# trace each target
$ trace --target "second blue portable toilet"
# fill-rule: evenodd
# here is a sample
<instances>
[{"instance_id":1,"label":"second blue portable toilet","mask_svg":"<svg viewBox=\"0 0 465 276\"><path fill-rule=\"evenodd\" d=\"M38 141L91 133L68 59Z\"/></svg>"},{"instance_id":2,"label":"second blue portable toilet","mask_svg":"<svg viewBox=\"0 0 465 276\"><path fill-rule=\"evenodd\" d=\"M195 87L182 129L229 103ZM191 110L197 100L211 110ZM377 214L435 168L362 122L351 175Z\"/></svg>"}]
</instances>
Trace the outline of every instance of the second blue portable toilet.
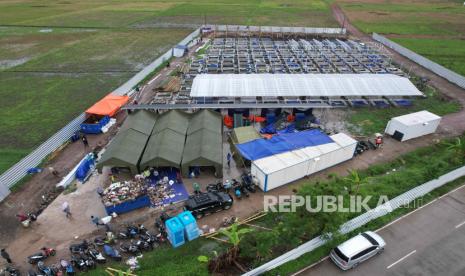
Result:
<instances>
[{"instance_id":1,"label":"second blue portable toilet","mask_svg":"<svg viewBox=\"0 0 465 276\"><path fill-rule=\"evenodd\" d=\"M184 232L188 240L190 241L199 237L200 233L196 220L190 211L185 211L177 216L183 225L184 227Z\"/></svg>"},{"instance_id":2,"label":"second blue portable toilet","mask_svg":"<svg viewBox=\"0 0 465 276\"><path fill-rule=\"evenodd\" d=\"M172 218L167 220L165 223L166 230L168 235L168 239L171 243L173 247L177 247L182 245L185 243L184 232L184 227L181 221L180 221L178 217L174 217Z\"/></svg>"}]
</instances>

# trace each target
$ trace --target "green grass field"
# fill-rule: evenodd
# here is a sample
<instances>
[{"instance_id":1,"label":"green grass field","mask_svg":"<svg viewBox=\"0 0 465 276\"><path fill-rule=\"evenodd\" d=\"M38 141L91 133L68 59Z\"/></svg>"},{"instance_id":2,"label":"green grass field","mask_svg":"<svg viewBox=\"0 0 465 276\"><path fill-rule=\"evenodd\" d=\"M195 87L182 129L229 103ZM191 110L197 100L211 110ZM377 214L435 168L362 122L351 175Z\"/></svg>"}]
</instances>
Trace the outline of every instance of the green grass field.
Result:
<instances>
[{"instance_id":1,"label":"green grass field","mask_svg":"<svg viewBox=\"0 0 465 276\"><path fill-rule=\"evenodd\" d=\"M465 39L441 39L419 38L392 38L392 40L408 48L425 57L450 69L461 75L465 76Z\"/></svg>"},{"instance_id":2,"label":"green grass field","mask_svg":"<svg viewBox=\"0 0 465 276\"><path fill-rule=\"evenodd\" d=\"M3 99L0 104L0 130L3 134L0 140L0 173L18 161L79 113L129 78L192 31L194 24L212 23L227 24L243 24L297 26L338 26L332 17L327 0L240 0L236 1L224 0L157 0L153 1L97 0L70 1L66 0L7 0L0 2L0 95ZM192 24L192 29L176 29L177 24Z\"/></svg>"},{"instance_id":3,"label":"green grass field","mask_svg":"<svg viewBox=\"0 0 465 276\"><path fill-rule=\"evenodd\" d=\"M357 0L356 2L347 0L337 0L341 6L351 22L362 31L368 33L376 32L385 35L404 46L460 74L465 75L464 58L465 40L465 12L462 0L436 0L418 1L396 0L387 2L380 0Z\"/></svg>"},{"instance_id":4,"label":"green grass field","mask_svg":"<svg viewBox=\"0 0 465 276\"><path fill-rule=\"evenodd\" d=\"M99 99L126 81L161 54L188 34L190 29L138 29L134 30L124 29L93 30L85 29L54 29L49 33L40 32L41 28L0 28L0 95L3 99L0 103L0 130L2 134L0 141L0 152L2 156L0 164L0 173L18 161L77 115L82 112Z\"/></svg>"}]
</instances>

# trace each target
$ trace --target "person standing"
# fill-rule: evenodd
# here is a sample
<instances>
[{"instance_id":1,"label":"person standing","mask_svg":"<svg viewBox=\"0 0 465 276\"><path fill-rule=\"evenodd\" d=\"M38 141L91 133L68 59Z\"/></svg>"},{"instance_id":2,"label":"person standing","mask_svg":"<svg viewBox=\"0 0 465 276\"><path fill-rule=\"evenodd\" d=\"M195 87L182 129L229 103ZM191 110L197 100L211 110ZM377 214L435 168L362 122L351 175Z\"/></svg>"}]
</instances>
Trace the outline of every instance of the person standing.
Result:
<instances>
[{"instance_id":1,"label":"person standing","mask_svg":"<svg viewBox=\"0 0 465 276\"><path fill-rule=\"evenodd\" d=\"M70 207L68 202L66 200L62 205L62 209L65 214L66 214L66 218L69 218L67 219L71 218L72 215L70 211Z\"/></svg>"},{"instance_id":2,"label":"person standing","mask_svg":"<svg viewBox=\"0 0 465 276\"><path fill-rule=\"evenodd\" d=\"M50 173L56 177L60 177L59 173L58 172L54 167L50 166L49 169Z\"/></svg>"},{"instance_id":3,"label":"person standing","mask_svg":"<svg viewBox=\"0 0 465 276\"><path fill-rule=\"evenodd\" d=\"M11 264L12 263L12 259L11 261L9 254L8 254L5 249L1 249L1 254L2 258L4 258L7 262L7 263Z\"/></svg>"},{"instance_id":4,"label":"person standing","mask_svg":"<svg viewBox=\"0 0 465 276\"><path fill-rule=\"evenodd\" d=\"M94 223L97 227L100 225L102 224L98 221L100 220L99 217L95 216L91 216L91 220L93 224Z\"/></svg>"},{"instance_id":5,"label":"person standing","mask_svg":"<svg viewBox=\"0 0 465 276\"><path fill-rule=\"evenodd\" d=\"M228 152L227 156L226 159L227 157L227 162L228 168L230 168L230 164L232 157L231 153L229 152Z\"/></svg>"},{"instance_id":6,"label":"person standing","mask_svg":"<svg viewBox=\"0 0 465 276\"><path fill-rule=\"evenodd\" d=\"M193 185L194 193L196 194L200 194L200 185L196 182L194 182Z\"/></svg>"},{"instance_id":7,"label":"person standing","mask_svg":"<svg viewBox=\"0 0 465 276\"><path fill-rule=\"evenodd\" d=\"M82 138L81 139L83 143L85 148L89 147L89 143L87 138L86 135L82 135Z\"/></svg>"}]
</instances>

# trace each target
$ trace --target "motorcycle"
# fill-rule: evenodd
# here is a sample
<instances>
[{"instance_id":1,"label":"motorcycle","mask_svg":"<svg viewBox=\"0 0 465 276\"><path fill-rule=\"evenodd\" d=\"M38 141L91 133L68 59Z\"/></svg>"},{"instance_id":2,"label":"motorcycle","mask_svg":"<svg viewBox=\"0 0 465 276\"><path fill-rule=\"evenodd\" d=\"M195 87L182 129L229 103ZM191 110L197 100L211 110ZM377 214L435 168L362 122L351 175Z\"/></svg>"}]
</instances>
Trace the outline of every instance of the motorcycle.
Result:
<instances>
[{"instance_id":1,"label":"motorcycle","mask_svg":"<svg viewBox=\"0 0 465 276\"><path fill-rule=\"evenodd\" d=\"M45 265L43 261L39 261L37 265L38 266L38 270L42 273L47 276L51 276L55 274L54 273L53 270L49 267Z\"/></svg>"},{"instance_id":2,"label":"motorcycle","mask_svg":"<svg viewBox=\"0 0 465 276\"><path fill-rule=\"evenodd\" d=\"M167 238L167 234L166 229L163 222L159 219L157 219L155 223L155 227L156 227L158 231L160 236L165 239ZM158 235L157 236L158 238Z\"/></svg>"},{"instance_id":3,"label":"motorcycle","mask_svg":"<svg viewBox=\"0 0 465 276\"><path fill-rule=\"evenodd\" d=\"M135 242L132 241L129 245L121 243L120 246L120 250L125 253L136 255L139 255L141 251L138 246L137 246Z\"/></svg>"},{"instance_id":4,"label":"motorcycle","mask_svg":"<svg viewBox=\"0 0 465 276\"><path fill-rule=\"evenodd\" d=\"M153 244L152 244L141 238L135 242L135 244L141 252L144 251L149 251L153 250Z\"/></svg>"},{"instance_id":5,"label":"motorcycle","mask_svg":"<svg viewBox=\"0 0 465 276\"><path fill-rule=\"evenodd\" d=\"M83 252L81 252L80 257L80 258L84 260L85 264L86 267L92 269L96 268L96 264L94 260L89 256Z\"/></svg>"},{"instance_id":6,"label":"motorcycle","mask_svg":"<svg viewBox=\"0 0 465 276\"><path fill-rule=\"evenodd\" d=\"M103 264L101 263L106 263L106 259L102 254L102 253L97 250L93 248L90 248L87 252L90 257L98 263Z\"/></svg>"},{"instance_id":7,"label":"motorcycle","mask_svg":"<svg viewBox=\"0 0 465 276\"><path fill-rule=\"evenodd\" d=\"M256 188L254 182L253 184L252 178L250 174L244 174L241 176L242 180L242 184L249 192L254 193L256 192Z\"/></svg>"},{"instance_id":8,"label":"motorcycle","mask_svg":"<svg viewBox=\"0 0 465 276\"><path fill-rule=\"evenodd\" d=\"M139 228L135 226L128 226L124 232L120 232L118 233L118 237L122 239L130 239L136 237L139 232Z\"/></svg>"},{"instance_id":9,"label":"motorcycle","mask_svg":"<svg viewBox=\"0 0 465 276\"><path fill-rule=\"evenodd\" d=\"M28 262L31 264L37 263L44 260L50 256L54 256L56 254L56 250L52 248L48 248L44 247L40 249L43 251L38 253L37 253L28 257Z\"/></svg>"},{"instance_id":10,"label":"motorcycle","mask_svg":"<svg viewBox=\"0 0 465 276\"><path fill-rule=\"evenodd\" d=\"M117 250L110 246L106 244L103 246L103 250L106 255L110 257L114 260L117 261L121 261L122 258L120 254Z\"/></svg>"},{"instance_id":11,"label":"motorcycle","mask_svg":"<svg viewBox=\"0 0 465 276\"><path fill-rule=\"evenodd\" d=\"M87 271L88 269L86 263L86 261L79 256L75 255L72 255L71 258L71 262L72 266L76 267L81 271Z\"/></svg>"},{"instance_id":12,"label":"motorcycle","mask_svg":"<svg viewBox=\"0 0 465 276\"><path fill-rule=\"evenodd\" d=\"M1 274L2 272L6 272L9 273L5 275L13 276L19 276L21 275L19 269L16 268L12 266L8 266L4 271L0 270L0 274L0 275L4 275L5 274Z\"/></svg>"},{"instance_id":13,"label":"motorcycle","mask_svg":"<svg viewBox=\"0 0 465 276\"><path fill-rule=\"evenodd\" d=\"M249 197L249 193L247 189L242 185L240 185L241 192L245 197Z\"/></svg>"},{"instance_id":14,"label":"motorcycle","mask_svg":"<svg viewBox=\"0 0 465 276\"><path fill-rule=\"evenodd\" d=\"M75 275L75 273L74 268L71 263L61 258L60 263L62 270L66 272L66 275L73 276L71 275Z\"/></svg>"},{"instance_id":15,"label":"motorcycle","mask_svg":"<svg viewBox=\"0 0 465 276\"><path fill-rule=\"evenodd\" d=\"M89 247L88 241L84 240L82 242L77 244L73 244L69 246L69 251L70 249L71 253L79 253L84 251L88 249Z\"/></svg>"}]
</instances>

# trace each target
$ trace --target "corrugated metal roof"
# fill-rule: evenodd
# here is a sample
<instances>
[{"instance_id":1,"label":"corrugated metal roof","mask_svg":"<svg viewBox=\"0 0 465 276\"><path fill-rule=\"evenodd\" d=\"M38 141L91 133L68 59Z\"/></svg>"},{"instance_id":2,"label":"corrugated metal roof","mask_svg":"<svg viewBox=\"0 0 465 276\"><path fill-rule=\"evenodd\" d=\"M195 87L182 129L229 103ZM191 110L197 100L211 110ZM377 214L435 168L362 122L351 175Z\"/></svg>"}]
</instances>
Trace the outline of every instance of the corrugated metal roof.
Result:
<instances>
[{"instance_id":1,"label":"corrugated metal roof","mask_svg":"<svg viewBox=\"0 0 465 276\"><path fill-rule=\"evenodd\" d=\"M316 97L327 96L419 96L424 95L406 78L391 74L202 74L195 77L193 83L190 96L195 97L243 97L266 96L314 96Z\"/></svg>"}]
</instances>

